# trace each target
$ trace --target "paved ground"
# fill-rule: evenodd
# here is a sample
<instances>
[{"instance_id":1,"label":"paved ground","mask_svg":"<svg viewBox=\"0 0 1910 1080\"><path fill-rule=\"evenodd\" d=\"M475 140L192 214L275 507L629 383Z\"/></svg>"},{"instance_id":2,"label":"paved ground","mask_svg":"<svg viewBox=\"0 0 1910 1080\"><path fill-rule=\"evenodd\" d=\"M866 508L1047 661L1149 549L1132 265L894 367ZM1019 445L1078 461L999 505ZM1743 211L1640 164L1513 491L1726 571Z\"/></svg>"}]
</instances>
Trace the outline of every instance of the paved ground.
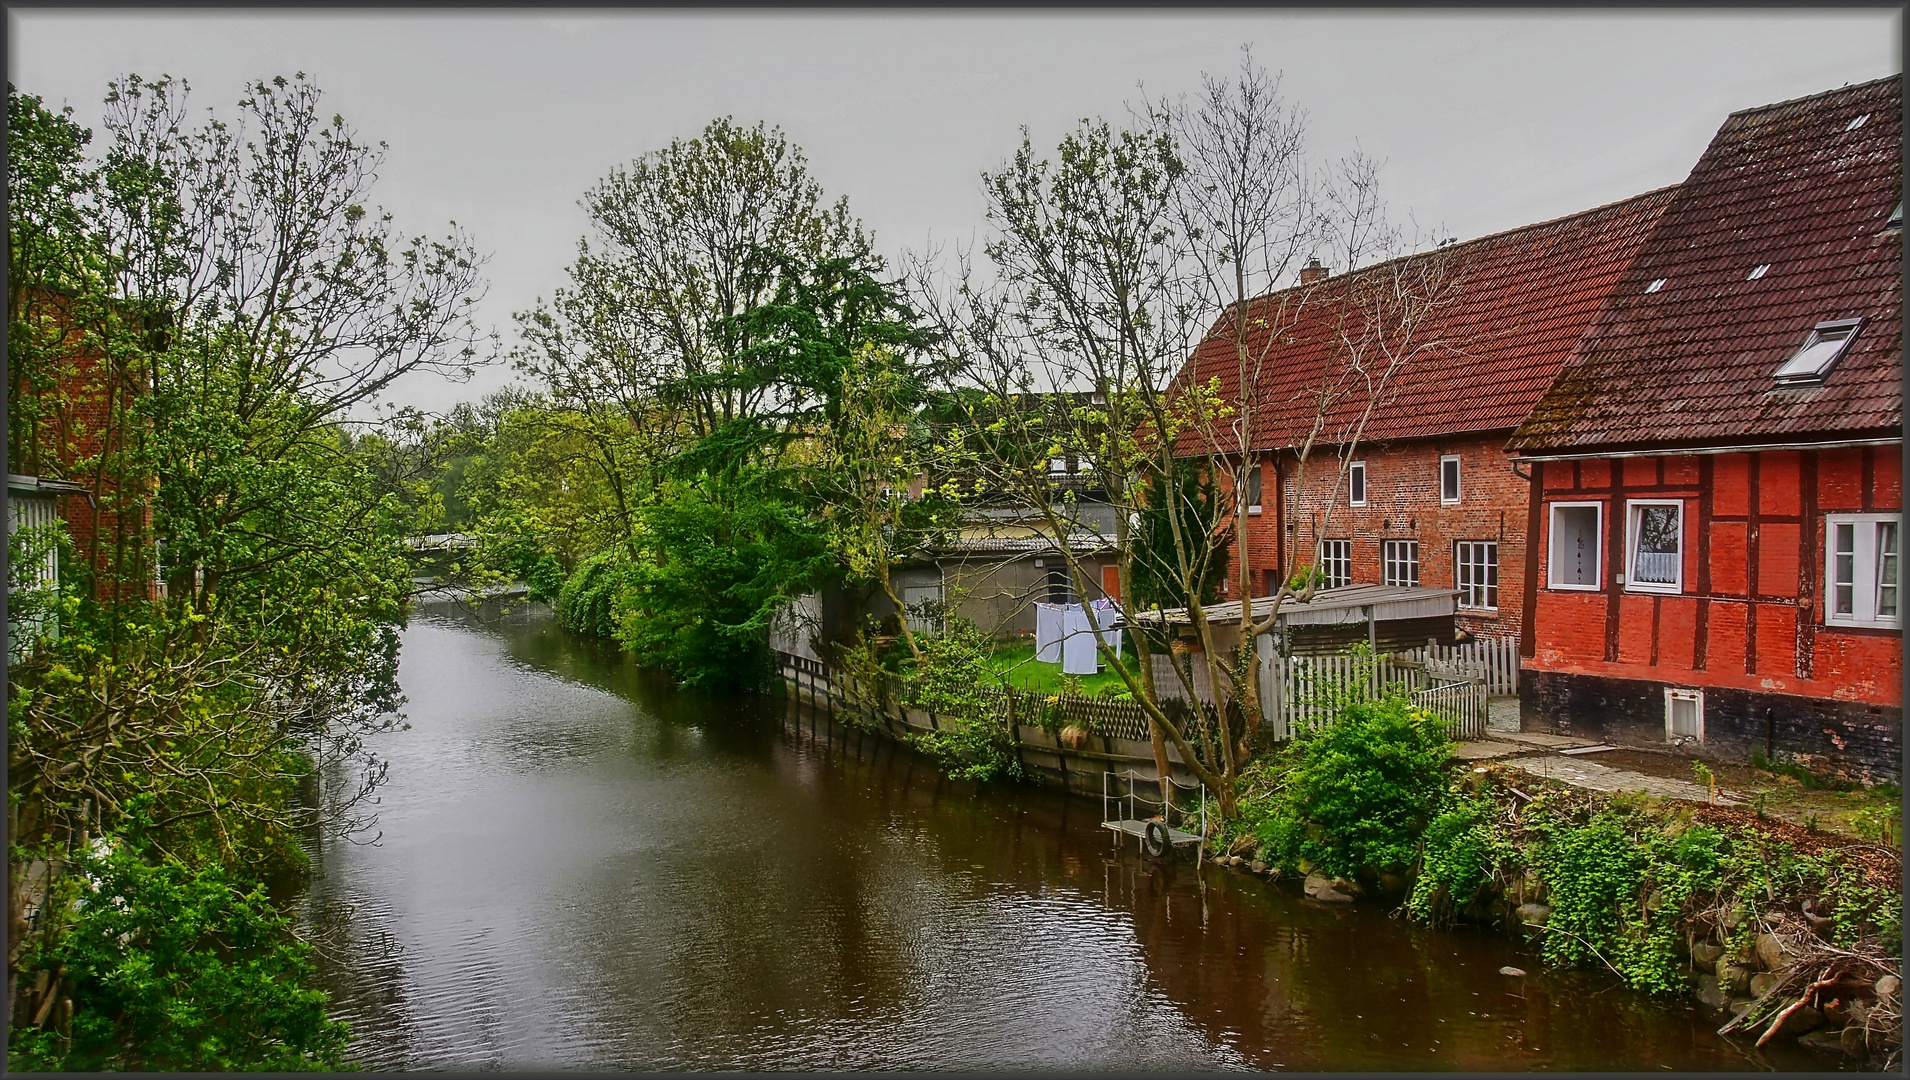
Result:
<instances>
[{"instance_id":1,"label":"paved ground","mask_svg":"<svg viewBox=\"0 0 1910 1080\"><path fill-rule=\"evenodd\" d=\"M1711 793L1693 778L1692 756L1634 748L1610 748L1583 738L1518 730L1518 699L1511 697L1492 698L1485 738L1455 744L1453 758L1466 762L1497 760L1511 767L1577 787L1605 792L1642 791L1660 797L1705 802ZM1896 846L1902 808L1900 790L1894 785L1880 785L1874 789L1845 790L1854 785L1831 785L1733 762L1707 761L1718 782L1717 803L1724 805L1755 805L1758 813L1803 827Z\"/></svg>"},{"instance_id":2,"label":"paved ground","mask_svg":"<svg viewBox=\"0 0 1910 1080\"><path fill-rule=\"evenodd\" d=\"M1519 699L1514 696L1501 696L1488 699L1488 736L1506 732L1517 733L1519 729Z\"/></svg>"},{"instance_id":3,"label":"paved ground","mask_svg":"<svg viewBox=\"0 0 1910 1080\"><path fill-rule=\"evenodd\" d=\"M1694 781L1657 776L1625 769L1609 767L1583 757L1569 757L1556 754L1510 759L1506 764L1527 773L1587 789L1607 792L1642 791L1658 797L1704 802L1709 799L1708 788ZM1721 805L1739 805L1741 801L1730 793L1719 792L1715 801Z\"/></svg>"},{"instance_id":4,"label":"paved ground","mask_svg":"<svg viewBox=\"0 0 1910 1080\"><path fill-rule=\"evenodd\" d=\"M1512 768L1569 785L1602 792L1643 791L1658 797L1704 802L1710 797L1706 787L1693 781L1603 765L1592 759L1598 754L1563 754L1564 751L1603 745L1587 739L1539 732L1523 732L1489 724L1487 739L1462 742L1455 746L1453 757L1463 761L1501 760ZM1716 802L1723 805L1738 805L1743 797L1720 791Z\"/></svg>"}]
</instances>

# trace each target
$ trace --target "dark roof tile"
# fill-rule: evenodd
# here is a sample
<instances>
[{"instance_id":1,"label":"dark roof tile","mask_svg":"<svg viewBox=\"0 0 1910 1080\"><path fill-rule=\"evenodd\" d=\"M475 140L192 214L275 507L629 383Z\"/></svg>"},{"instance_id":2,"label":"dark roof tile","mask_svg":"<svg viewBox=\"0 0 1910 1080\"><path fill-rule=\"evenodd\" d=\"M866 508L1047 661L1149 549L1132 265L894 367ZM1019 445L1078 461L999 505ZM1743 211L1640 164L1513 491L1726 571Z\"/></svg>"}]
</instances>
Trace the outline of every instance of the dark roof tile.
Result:
<instances>
[{"instance_id":1,"label":"dark roof tile","mask_svg":"<svg viewBox=\"0 0 1910 1080\"><path fill-rule=\"evenodd\" d=\"M1719 130L1554 382L1511 440L1511 448L1531 453L1632 447L1721 445L1763 437L1783 440L1901 434L1901 231L1883 225L1902 195L1901 75L1732 115ZM1820 321L1853 316L1868 322L1821 385L1779 389L1772 375ZM1864 126L1846 131L1850 119L1870 113ZM1660 276L1668 283L1655 294L1643 290ZM1761 278L1747 277L1759 263L1771 266Z\"/></svg>"},{"instance_id":2,"label":"dark roof tile","mask_svg":"<svg viewBox=\"0 0 1910 1080\"><path fill-rule=\"evenodd\" d=\"M1336 384L1350 388L1328 408L1321 442L1346 441L1370 396L1354 382L1338 383L1350 375L1343 335L1357 336L1373 310L1370 297L1396 279L1438 272L1450 283L1410 339L1423 350L1395 369L1360 437L1377 441L1510 431L1524 421L1673 196L1669 187L1591 211L1421 253L1260 297L1249 302L1249 356L1258 361L1259 374L1246 380L1260 391L1252 448L1267 449L1301 444L1318 416L1321 389ZM1230 331L1229 316L1222 316L1184 367L1176 382L1217 380L1224 400L1238 401L1241 367ZM1201 443L1190 433L1182 438L1182 452L1199 452Z\"/></svg>"}]
</instances>

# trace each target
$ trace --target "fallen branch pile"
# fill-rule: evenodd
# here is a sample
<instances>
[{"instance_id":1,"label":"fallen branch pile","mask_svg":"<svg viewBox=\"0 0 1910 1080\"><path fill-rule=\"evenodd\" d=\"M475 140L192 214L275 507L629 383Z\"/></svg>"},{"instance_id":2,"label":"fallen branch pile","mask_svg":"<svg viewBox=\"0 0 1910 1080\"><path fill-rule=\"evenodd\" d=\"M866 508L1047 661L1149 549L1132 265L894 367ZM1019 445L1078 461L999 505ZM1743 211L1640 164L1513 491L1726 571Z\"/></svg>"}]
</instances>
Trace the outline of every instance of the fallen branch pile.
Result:
<instances>
[{"instance_id":1,"label":"fallen branch pile","mask_svg":"<svg viewBox=\"0 0 1910 1080\"><path fill-rule=\"evenodd\" d=\"M1717 1031L1721 1035L1761 1031L1756 1046L1810 1030L1834 1014L1843 1020L1846 1053L1861 1049L1860 1057L1888 1050L1885 1070L1894 1069L1901 1053L1901 957L1889 956L1879 938L1865 938L1852 950L1840 948L1823 939L1807 914L1785 912L1777 914L1764 928L1778 940L1791 962L1775 974L1777 981Z\"/></svg>"}]
</instances>

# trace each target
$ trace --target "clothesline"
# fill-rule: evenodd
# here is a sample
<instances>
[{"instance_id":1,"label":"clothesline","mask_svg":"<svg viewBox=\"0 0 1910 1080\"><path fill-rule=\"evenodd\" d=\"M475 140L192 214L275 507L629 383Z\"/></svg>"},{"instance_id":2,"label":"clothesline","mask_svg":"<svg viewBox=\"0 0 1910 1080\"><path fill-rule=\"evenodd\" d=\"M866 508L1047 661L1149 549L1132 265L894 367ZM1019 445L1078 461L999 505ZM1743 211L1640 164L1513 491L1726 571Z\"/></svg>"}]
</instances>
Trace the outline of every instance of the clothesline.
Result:
<instances>
[{"instance_id":1,"label":"clothesline","mask_svg":"<svg viewBox=\"0 0 1910 1080\"><path fill-rule=\"evenodd\" d=\"M1120 634L1113 626L1121 617L1121 612L1112 600L1104 598L1084 604L1036 603L1036 660L1047 663L1062 663L1063 674L1093 674L1100 669L1096 638L1118 655L1120 651ZM1093 623L1100 628L1098 635L1090 624L1087 609L1094 608Z\"/></svg>"}]
</instances>

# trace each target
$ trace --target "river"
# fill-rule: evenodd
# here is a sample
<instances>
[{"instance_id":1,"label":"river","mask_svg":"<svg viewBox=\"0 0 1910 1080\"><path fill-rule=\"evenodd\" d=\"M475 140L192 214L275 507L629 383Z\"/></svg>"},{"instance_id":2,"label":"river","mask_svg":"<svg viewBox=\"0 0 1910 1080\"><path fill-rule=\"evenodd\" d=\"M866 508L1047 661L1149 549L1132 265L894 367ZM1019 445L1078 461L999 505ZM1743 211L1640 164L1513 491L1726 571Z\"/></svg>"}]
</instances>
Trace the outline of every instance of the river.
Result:
<instances>
[{"instance_id":1,"label":"river","mask_svg":"<svg viewBox=\"0 0 1910 1080\"><path fill-rule=\"evenodd\" d=\"M1374 907L1323 909L1297 890L1187 863L1154 864L1110 845L1097 802L1032 788L982 788L945 779L915 754L766 697L708 698L676 692L602 647L540 619L489 627L439 611L416 615L403 636L400 673L410 728L377 737L390 777L379 791L377 843L323 842L303 907L309 921L337 931L322 968L341 1015L353 1025L353 1058L369 1069L959 1068L1184 1069L1823 1069L1828 1064L1797 1049L1755 1052L1716 1037L1717 1019L1693 1006L1652 1002L1596 974L1546 972L1502 937L1414 928Z\"/></svg>"}]
</instances>

